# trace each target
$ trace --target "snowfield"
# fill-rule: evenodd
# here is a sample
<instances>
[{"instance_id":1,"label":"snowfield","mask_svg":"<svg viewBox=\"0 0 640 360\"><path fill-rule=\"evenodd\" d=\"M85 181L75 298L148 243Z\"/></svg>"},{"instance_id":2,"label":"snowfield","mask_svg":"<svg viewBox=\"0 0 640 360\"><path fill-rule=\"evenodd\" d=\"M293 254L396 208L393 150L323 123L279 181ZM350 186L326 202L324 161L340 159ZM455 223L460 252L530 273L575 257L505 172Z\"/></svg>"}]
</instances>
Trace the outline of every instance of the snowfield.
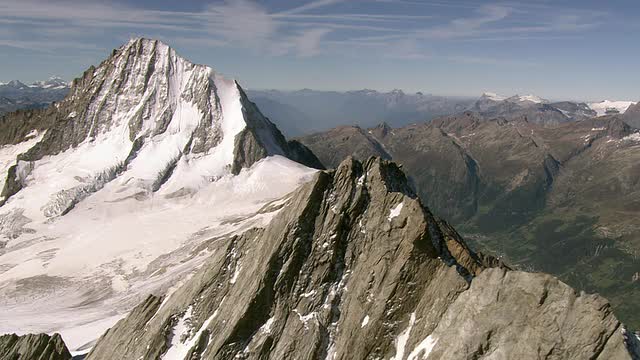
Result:
<instances>
[{"instance_id":1,"label":"snowfield","mask_svg":"<svg viewBox=\"0 0 640 360\"><path fill-rule=\"evenodd\" d=\"M134 197L118 197L119 185L111 184L82 202L68 214L53 221L32 222L27 225L30 231L9 242L0 252L0 333L60 332L71 349L76 349L94 340L136 305L149 293L162 294L178 280L193 272L206 259L207 251L192 253L198 246L214 239L240 233L250 228L265 226L278 211L259 212L268 203L286 199L286 195L311 178L315 171L280 156L273 156L263 160L236 176L228 175L200 189L197 194L168 199L161 193L142 199Z\"/></svg>"}]
</instances>

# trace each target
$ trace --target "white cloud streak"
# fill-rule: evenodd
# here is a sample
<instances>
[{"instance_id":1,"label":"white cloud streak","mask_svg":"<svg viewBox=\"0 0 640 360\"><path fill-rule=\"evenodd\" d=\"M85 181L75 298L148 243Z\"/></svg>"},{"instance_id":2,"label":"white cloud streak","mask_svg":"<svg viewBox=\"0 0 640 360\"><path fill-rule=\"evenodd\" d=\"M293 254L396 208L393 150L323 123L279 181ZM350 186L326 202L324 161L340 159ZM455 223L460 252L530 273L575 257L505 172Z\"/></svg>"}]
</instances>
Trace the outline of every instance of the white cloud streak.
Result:
<instances>
[{"instance_id":1,"label":"white cloud streak","mask_svg":"<svg viewBox=\"0 0 640 360\"><path fill-rule=\"evenodd\" d=\"M346 0L315 0L298 7L293 8L280 13L281 15L285 15L298 14L324 7L339 3Z\"/></svg>"},{"instance_id":2,"label":"white cloud streak","mask_svg":"<svg viewBox=\"0 0 640 360\"><path fill-rule=\"evenodd\" d=\"M216 0L195 12L150 10L127 5L106 5L93 1L0 0L0 31L0 45L42 51L66 49L81 49L85 51L99 51L95 39L108 32L118 38L133 34L152 35L191 46L230 47L274 55L316 56L328 52L345 53L363 50L400 59L427 59L435 56L429 50L434 43L453 41L497 41L501 39L550 39L578 33L598 26L602 13L557 8L533 7L516 3L487 4L480 6L469 3L456 3L458 17L438 15L437 11L415 13L416 6L434 9L453 6L450 2L407 0L367 0L375 11L375 4L396 4L397 13L374 12L370 13L339 11L348 0L309 0L304 4L274 13L256 0Z\"/></svg>"}]
</instances>

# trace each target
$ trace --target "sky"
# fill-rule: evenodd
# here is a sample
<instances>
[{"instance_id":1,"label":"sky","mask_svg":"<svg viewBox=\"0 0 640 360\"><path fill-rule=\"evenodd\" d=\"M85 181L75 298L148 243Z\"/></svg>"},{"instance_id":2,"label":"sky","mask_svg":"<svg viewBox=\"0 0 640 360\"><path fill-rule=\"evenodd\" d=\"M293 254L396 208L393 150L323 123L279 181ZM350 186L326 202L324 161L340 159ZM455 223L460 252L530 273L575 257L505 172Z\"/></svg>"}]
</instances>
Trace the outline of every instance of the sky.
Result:
<instances>
[{"instance_id":1,"label":"sky","mask_svg":"<svg viewBox=\"0 0 640 360\"><path fill-rule=\"evenodd\" d=\"M387 91L393 89L442 95L476 96L488 91L506 95L535 94L549 99L580 100L640 100L640 73L637 69L640 56L637 35L640 31L640 1L598 0L535 1L359 0L183 0L129 0L113 1L75 0L0 0L0 82L15 79L31 82L57 75L69 80L108 57L111 51L134 37L158 38L176 49L182 56L196 63L206 64L238 81L248 89L282 89L353 90L366 88Z\"/></svg>"}]
</instances>

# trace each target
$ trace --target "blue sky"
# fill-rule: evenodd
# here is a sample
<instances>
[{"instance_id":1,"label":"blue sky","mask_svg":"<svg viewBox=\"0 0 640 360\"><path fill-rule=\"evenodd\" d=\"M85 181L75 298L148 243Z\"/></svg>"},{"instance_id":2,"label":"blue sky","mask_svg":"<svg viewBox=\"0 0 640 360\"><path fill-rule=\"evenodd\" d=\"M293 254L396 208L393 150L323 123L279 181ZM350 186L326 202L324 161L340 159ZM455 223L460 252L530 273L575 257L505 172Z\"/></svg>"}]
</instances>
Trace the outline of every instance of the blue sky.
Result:
<instances>
[{"instance_id":1,"label":"blue sky","mask_svg":"<svg viewBox=\"0 0 640 360\"><path fill-rule=\"evenodd\" d=\"M70 79L82 73L89 65L97 64L130 38L139 36L159 38L178 50L181 55L195 62L206 64L225 74L236 78L247 88L348 90L366 88L381 90L399 89L447 95L478 95L486 90L508 95L533 93L551 99L595 100L610 99L640 100L639 48L636 37L640 30L640 1L537 1L515 2L423 0L217 0L205 1L145 0L141 1L45 0L0 0L0 81L19 79L29 82L57 75Z\"/></svg>"}]
</instances>

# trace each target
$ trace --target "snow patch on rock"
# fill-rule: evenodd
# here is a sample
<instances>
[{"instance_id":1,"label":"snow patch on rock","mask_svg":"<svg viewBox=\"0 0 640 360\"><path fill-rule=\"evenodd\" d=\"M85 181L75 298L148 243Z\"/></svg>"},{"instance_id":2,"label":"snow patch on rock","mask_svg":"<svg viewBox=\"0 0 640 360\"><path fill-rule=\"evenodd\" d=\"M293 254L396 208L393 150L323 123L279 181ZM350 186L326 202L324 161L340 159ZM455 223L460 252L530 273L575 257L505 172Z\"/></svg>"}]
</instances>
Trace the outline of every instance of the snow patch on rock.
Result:
<instances>
[{"instance_id":1,"label":"snow patch on rock","mask_svg":"<svg viewBox=\"0 0 640 360\"><path fill-rule=\"evenodd\" d=\"M411 331L414 325L416 320L416 316L415 312L411 314L408 326L402 333L398 335L394 342L395 344L395 355L390 359L395 360L403 360L405 351L406 345L409 339Z\"/></svg>"},{"instance_id":2,"label":"snow patch on rock","mask_svg":"<svg viewBox=\"0 0 640 360\"><path fill-rule=\"evenodd\" d=\"M390 221L394 218L400 215L401 211L403 207L403 202L401 202L392 209L390 211L390 215L389 213L388 220Z\"/></svg>"},{"instance_id":3,"label":"snow patch on rock","mask_svg":"<svg viewBox=\"0 0 640 360\"><path fill-rule=\"evenodd\" d=\"M437 343L437 340L430 335L421 341L409 355L406 360L417 360L426 359L429 355Z\"/></svg>"},{"instance_id":4,"label":"snow patch on rock","mask_svg":"<svg viewBox=\"0 0 640 360\"><path fill-rule=\"evenodd\" d=\"M369 321L369 319L370 319L368 315L364 317L361 324L361 328L363 328L368 325Z\"/></svg>"}]
</instances>

